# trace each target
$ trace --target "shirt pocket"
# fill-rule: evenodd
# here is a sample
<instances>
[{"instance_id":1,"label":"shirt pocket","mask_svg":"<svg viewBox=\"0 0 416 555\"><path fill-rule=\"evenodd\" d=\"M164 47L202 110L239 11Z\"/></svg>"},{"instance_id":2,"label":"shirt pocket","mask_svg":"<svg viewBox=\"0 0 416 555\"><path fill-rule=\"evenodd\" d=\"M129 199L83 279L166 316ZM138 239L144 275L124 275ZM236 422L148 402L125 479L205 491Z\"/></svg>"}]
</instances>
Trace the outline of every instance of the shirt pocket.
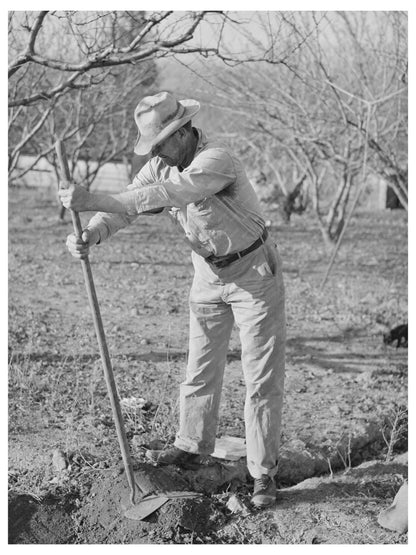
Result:
<instances>
[{"instance_id":1,"label":"shirt pocket","mask_svg":"<svg viewBox=\"0 0 416 555\"><path fill-rule=\"evenodd\" d=\"M208 230L217 229L220 225L221 219L218 207L216 204L214 197L207 197L197 202L189 204L187 207L188 222L193 224L198 228Z\"/></svg>"}]
</instances>

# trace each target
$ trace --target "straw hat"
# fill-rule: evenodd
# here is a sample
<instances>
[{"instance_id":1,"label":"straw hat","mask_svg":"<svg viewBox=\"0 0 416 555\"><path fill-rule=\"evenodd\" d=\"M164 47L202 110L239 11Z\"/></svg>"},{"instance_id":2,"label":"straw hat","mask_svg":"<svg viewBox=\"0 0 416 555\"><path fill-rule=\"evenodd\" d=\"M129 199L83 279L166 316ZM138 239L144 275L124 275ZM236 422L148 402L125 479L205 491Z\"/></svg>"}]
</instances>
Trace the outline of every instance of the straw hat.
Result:
<instances>
[{"instance_id":1,"label":"straw hat","mask_svg":"<svg viewBox=\"0 0 416 555\"><path fill-rule=\"evenodd\" d=\"M161 92L153 96L148 96L142 99L137 106L134 113L135 122L138 128L138 134L134 148L134 152L139 155L147 155L155 146L163 141L190 120L200 110L200 104L196 100L188 99L178 101L173 95L167 92Z\"/></svg>"}]
</instances>

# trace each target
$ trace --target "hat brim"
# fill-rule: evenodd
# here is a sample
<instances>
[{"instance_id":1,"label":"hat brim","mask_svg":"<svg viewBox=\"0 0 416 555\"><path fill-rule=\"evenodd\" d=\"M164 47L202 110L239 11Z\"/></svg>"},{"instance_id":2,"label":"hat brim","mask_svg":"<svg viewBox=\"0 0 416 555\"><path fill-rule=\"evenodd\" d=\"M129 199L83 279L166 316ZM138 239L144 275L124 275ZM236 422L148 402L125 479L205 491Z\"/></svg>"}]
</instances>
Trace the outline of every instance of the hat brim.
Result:
<instances>
[{"instance_id":1,"label":"hat brim","mask_svg":"<svg viewBox=\"0 0 416 555\"><path fill-rule=\"evenodd\" d=\"M154 139L150 140L143 137L139 133L136 140L134 148L134 153L141 156L149 154L154 147L159 144L188 122L200 109L200 104L195 100L188 99L190 100L184 100L178 101L185 107L185 111L182 117L173 121L160 132Z\"/></svg>"}]
</instances>

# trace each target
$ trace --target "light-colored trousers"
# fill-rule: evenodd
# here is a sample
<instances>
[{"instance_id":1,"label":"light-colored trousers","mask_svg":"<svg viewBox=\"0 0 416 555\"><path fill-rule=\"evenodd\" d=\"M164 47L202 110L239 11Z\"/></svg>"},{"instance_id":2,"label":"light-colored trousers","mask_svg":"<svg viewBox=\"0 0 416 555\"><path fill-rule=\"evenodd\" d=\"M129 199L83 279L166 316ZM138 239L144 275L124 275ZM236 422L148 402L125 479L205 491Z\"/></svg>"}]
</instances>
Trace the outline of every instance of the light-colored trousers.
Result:
<instances>
[{"instance_id":1,"label":"light-colored trousers","mask_svg":"<svg viewBox=\"0 0 416 555\"><path fill-rule=\"evenodd\" d=\"M176 447L192 453L211 454L214 450L223 378L229 341L234 321L239 330L242 351L241 356L243 372L246 386L246 395L244 411L248 470L253 478L259 478L263 474L275 476L277 469L284 387L285 359L285 307L281 260L275 245L269 238L261 247L222 269L217 269L208 264L203 258L193 253L195 273L190 295L190 322L189 355L185 380L180 387L180 424L175 443Z\"/></svg>"}]
</instances>

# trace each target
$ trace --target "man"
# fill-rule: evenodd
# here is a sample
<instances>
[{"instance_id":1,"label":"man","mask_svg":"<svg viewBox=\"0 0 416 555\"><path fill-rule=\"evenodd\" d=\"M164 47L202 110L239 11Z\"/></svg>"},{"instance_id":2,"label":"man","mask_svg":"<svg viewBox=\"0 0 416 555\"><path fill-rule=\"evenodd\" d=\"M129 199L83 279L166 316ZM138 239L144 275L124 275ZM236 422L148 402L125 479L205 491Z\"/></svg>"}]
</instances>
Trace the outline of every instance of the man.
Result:
<instances>
[{"instance_id":1,"label":"man","mask_svg":"<svg viewBox=\"0 0 416 555\"><path fill-rule=\"evenodd\" d=\"M245 417L248 471L254 479L253 504L259 507L271 505L276 499L275 475L277 470L284 382L285 331L284 289L280 257L266 230L258 201L239 160L219 143L209 140L201 130L192 127L191 119L200 109L196 100L177 100L170 93L163 92L144 98L138 105L134 114L139 133L134 150L138 155L150 155L150 159L136 176L126 192L113 195L93 194L74 184L59 193L64 205L77 211L99 210L83 232L81 240L70 234L67 240L68 249L76 258L84 258L92 245L102 242L118 230L132 222L140 214L167 210L182 227L192 249L192 257L195 273L190 295L190 322L189 355L185 380L180 387L180 423L174 446L165 450L147 452L148 458L157 464L189 467L197 464L199 455L212 453L214 449L220 400L227 350L233 323L239 328L242 351L241 359L246 386Z\"/></svg>"}]
</instances>

